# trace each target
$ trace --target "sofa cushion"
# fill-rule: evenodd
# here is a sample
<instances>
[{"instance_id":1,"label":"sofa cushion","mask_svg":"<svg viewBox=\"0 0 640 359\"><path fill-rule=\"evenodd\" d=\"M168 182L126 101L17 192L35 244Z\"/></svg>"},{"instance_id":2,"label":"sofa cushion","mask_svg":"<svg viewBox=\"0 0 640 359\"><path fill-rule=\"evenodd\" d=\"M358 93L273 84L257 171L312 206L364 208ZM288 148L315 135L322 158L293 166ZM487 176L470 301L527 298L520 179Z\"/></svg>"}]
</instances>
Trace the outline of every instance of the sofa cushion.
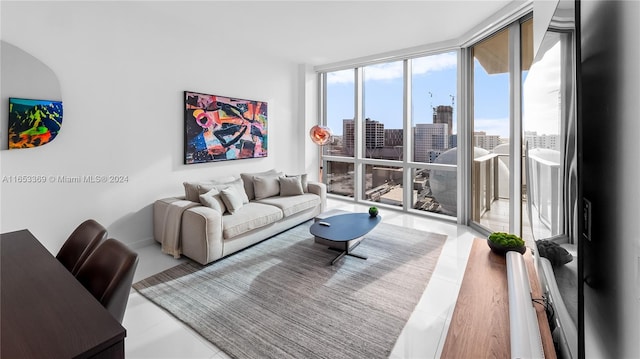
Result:
<instances>
[{"instance_id":1,"label":"sofa cushion","mask_svg":"<svg viewBox=\"0 0 640 359\"><path fill-rule=\"evenodd\" d=\"M318 195L307 193L296 196L289 196L285 197L281 196L265 198L266 199L257 200L258 203L273 205L281 209L285 217L295 214L314 207L322 202Z\"/></svg>"},{"instance_id":2,"label":"sofa cushion","mask_svg":"<svg viewBox=\"0 0 640 359\"><path fill-rule=\"evenodd\" d=\"M221 196L220 191L216 188L214 188L209 191L199 196L200 202L201 203L206 206L216 210L223 214L226 210L226 206Z\"/></svg>"},{"instance_id":3,"label":"sofa cushion","mask_svg":"<svg viewBox=\"0 0 640 359\"><path fill-rule=\"evenodd\" d=\"M280 192L280 186L278 176L274 175L269 175L267 176L254 176L253 178L255 199L257 200L274 196L278 196Z\"/></svg>"},{"instance_id":4,"label":"sofa cushion","mask_svg":"<svg viewBox=\"0 0 640 359\"><path fill-rule=\"evenodd\" d=\"M300 178L296 176L297 177L279 177L280 189L280 196L288 196L301 195L304 193Z\"/></svg>"},{"instance_id":5,"label":"sofa cushion","mask_svg":"<svg viewBox=\"0 0 640 359\"><path fill-rule=\"evenodd\" d=\"M231 214L235 214L244 204L241 196L237 188L233 186L230 186L225 188L220 191L220 195L227 209Z\"/></svg>"},{"instance_id":6,"label":"sofa cushion","mask_svg":"<svg viewBox=\"0 0 640 359\"><path fill-rule=\"evenodd\" d=\"M221 191L226 188L231 187L235 188L243 204L249 203L249 201L244 188L243 182L241 178L235 178L231 181L223 182L214 181L209 183L202 183L198 185L198 193L203 194L215 188Z\"/></svg>"},{"instance_id":7,"label":"sofa cushion","mask_svg":"<svg viewBox=\"0 0 640 359\"><path fill-rule=\"evenodd\" d=\"M232 238L255 229L257 229L278 221L284 217L282 210L274 206L254 202L250 202L249 204L243 206L232 215L223 215L223 238L226 239Z\"/></svg>"},{"instance_id":8,"label":"sofa cushion","mask_svg":"<svg viewBox=\"0 0 640 359\"><path fill-rule=\"evenodd\" d=\"M182 183L185 189L185 199L194 202L199 202L199 195L205 193L213 187L203 192L199 192L198 187L201 186L212 186L216 184L223 183L227 183L236 180L236 178L232 176L228 176L226 177L222 177L210 180L198 181L187 181Z\"/></svg>"},{"instance_id":9,"label":"sofa cushion","mask_svg":"<svg viewBox=\"0 0 640 359\"><path fill-rule=\"evenodd\" d=\"M308 192L308 185L307 174L291 175L287 174L286 177L295 177L299 178L302 186L303 192L306 193Z\"/></svg>"},{"instance_id":10,"label":"sofa cushion","mask_svg":"<svg viewBox=\"0 0 640 359\"><path fill-rule=\"evenodd\" d=\"M241 173L240 176L244 183L245 191L247 195L249 200L255 199L254 189L253 176L259 176L274 175L278 173L274 168L270 170L258 173Z\"/></svg>"}]
</instances>

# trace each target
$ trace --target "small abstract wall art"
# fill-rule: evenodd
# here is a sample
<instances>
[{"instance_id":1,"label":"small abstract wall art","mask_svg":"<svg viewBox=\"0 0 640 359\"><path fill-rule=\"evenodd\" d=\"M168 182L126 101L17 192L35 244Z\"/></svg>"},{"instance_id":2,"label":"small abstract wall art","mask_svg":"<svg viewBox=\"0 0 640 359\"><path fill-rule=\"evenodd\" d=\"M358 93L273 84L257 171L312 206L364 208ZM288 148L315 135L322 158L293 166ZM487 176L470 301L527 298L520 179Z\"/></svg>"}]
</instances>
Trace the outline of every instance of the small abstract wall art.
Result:
<instances>
[{"instance_id":1,"label":"small abstract wall art","mask_svg":"<svg viewBox=\"0 0 640 359\"><path fill-rule=\"evenodd\" d=\"M61 101L55 101L31 99L9 98L8 134L9 138L8 145L9 149L26 148L41 146L54 140L58 134L62 126L63 106Z\"/></svg>"},{"instance_id":2,"label":"small abstract wall art","mask_svg":"<svg viewBox=\"0 0 640 359\"><path fill-rule=\"evenodd\" d=\"M185 156L184 163L189 164L241 159L267 157L268 134L267 127L268 121L267 102L234 98L184 91L185 105L184 111L185 131Z\"/></svg>"}]
</instances>

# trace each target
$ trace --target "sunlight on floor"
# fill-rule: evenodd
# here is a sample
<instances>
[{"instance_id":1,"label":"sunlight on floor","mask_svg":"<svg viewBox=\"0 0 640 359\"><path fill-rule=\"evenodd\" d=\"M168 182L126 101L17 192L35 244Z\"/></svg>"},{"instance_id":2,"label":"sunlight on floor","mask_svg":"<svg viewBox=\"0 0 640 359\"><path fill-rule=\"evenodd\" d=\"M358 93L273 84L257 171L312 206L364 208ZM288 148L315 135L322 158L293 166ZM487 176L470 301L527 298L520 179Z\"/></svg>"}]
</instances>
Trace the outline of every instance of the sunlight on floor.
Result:
<instances>
[{"instance_id":1,"label":"sunlight on floor","mask_svg":"<svg viewBox=\"0 0 640 359\"><path fill-rule=\"evenodd\" d=\"M382 220L386 223L444 234L448 236L433 274L420 300L397 341L389 358L438 358L442 349L466 265L473 238L480 236L468 227L445 221L431 219L381 208ZM226 354L181 322L140 295L136 291L132 291L123 323L127 331L125 350L126 358L203 358L214 359L229 358ZM183 262L161 253L159 244L155 243L138 250L140 261L134 282ZM369 206L328 198L328 209L337 209L356 212L365 212Z\"/></svg>"}]
</instances>

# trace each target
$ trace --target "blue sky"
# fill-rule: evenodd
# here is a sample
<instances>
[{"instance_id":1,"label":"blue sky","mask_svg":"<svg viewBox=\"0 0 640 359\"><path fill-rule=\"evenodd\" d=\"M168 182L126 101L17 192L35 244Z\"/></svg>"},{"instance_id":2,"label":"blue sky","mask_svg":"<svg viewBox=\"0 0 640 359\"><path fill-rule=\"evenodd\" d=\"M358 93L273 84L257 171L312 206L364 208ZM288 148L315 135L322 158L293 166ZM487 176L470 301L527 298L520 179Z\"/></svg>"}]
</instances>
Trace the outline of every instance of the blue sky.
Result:
<instances>
[{"instance_id":1,"label":"blue sky","mask_svg":"<svg viewBox=\"0 0 640 359\"><path fill-rule=\"evenodd\" d=\"M457 57L455 52L442 54L413 59L412 84L412 107L414 123L432 123L432 108L441 105L450 105L454 102L454 116L453 133L457 133L456 124L457 88L456 90ZM364 67L364 116L384 123L386 128L402 128L402 61L387 63ZM509 85L507 73L489 75L476 63L475 80L475 131L485 131L491 135L499 135L503 138L509 138ZM354 117L354 70L344 70L328 74L327 104L328 125L336 135L342 134L342 119ZM541 134L559 133L552 126L544 125L543 121L529 122L527 129L534 130ZM529 84L525 83L525 89L531 94L553 96L552 89L540 89L541 84ZM536 101L524 103L534 107Z\"/></svg>"}]
</instances>

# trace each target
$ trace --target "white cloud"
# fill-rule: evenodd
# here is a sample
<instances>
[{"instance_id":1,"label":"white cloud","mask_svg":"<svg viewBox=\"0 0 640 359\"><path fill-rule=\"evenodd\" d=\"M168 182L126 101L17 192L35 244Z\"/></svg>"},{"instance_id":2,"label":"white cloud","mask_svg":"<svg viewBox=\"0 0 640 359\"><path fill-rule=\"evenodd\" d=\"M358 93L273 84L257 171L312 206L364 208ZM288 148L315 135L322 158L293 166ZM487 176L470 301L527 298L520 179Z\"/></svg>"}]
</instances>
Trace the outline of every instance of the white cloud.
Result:
<instances>
[{"instance_id":1,"label":"white cloud","mask_svg":"<svg viewBox=\"0 0 640 359\"><path fill-rule=\"evenodd\" d=\"M443 54L429 56L418 58L412 60L412 71L414 75L420 75L436 71L455 68L457 65L457 57L456 53L447 53ZM366 80L388 80L402 78L403 72L403 65L402 61L395 61L393 62L378 64L365 67L364 71ZM340 71L330 72L326 75L328 84L348 84L354 82L354 71L350 69Z\"/></svg>"}]
</instances>

